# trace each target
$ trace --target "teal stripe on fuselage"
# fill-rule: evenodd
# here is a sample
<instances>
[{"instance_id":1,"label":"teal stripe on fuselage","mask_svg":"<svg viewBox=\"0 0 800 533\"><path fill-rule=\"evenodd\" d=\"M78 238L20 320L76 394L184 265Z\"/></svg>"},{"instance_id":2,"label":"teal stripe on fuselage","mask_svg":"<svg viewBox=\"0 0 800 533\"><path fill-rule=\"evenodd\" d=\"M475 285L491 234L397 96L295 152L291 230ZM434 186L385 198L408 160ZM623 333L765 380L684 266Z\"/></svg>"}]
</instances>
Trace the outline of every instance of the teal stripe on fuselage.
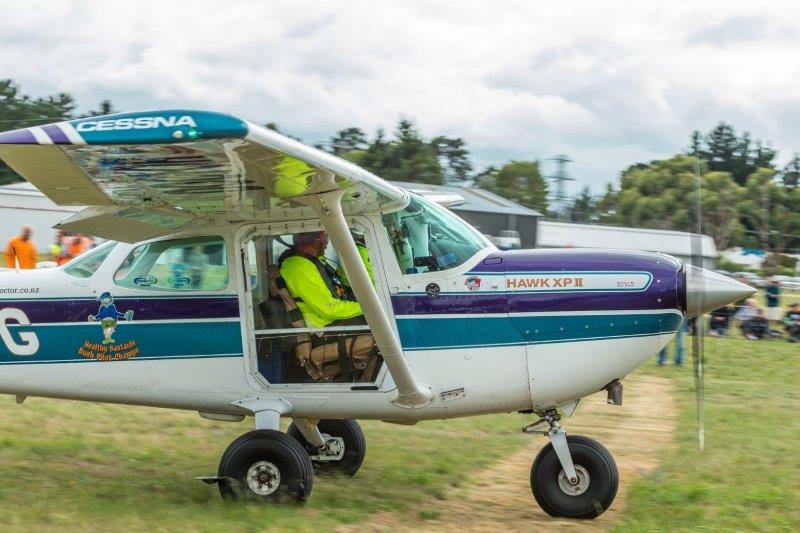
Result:
<instances>
[{"instance_id":1,"label":"teal stripe on fuselage","mask_svg":"<svg viewBox=\"0 0 800 533\"><path fill-rule=\"evenodd\" d=\"M461 348L568 342L586 340L646 336L677 331L683 317L677 313L666 312L654 314L610 314L563 316L543 315L512 315L508 317L484 317L477 315L466 317L405 318L397 321L403 349L410 350Z\"/></svg>"},{"instance_id":2,"label":"teal stripe on fuselage","mask_svg":"<svg viewBox=\"0 0 800 533\"><path fill-rule=\"evenodd\" d=\"M164 322L152 323L120 320L113 335L114 343L103 345L103 330L100 324L66 324L22 326L9 324L8 328L14 343L25 344L20 337L21 332L34 332L39 343L38 351L32 356L15 356L4 343L0 340L0 364L62 362L92 361L97 359L86 355L99 354L110 359L127 359L129 355L131 360L202 357L242 357L241 322L231 321ZM139 351L135 354L130 351L134 349Z\"/></svg>"}]
</instances>

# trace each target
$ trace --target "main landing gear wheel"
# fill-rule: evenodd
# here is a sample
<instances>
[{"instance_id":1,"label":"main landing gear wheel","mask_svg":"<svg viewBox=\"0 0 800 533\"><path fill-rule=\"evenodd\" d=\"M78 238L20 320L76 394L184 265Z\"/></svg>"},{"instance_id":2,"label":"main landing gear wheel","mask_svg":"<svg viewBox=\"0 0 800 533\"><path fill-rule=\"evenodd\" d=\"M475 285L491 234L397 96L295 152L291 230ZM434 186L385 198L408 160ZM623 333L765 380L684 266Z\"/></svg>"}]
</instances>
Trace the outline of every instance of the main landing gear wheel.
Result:
<instances>
[{"instance_id":1,"label":"main landing gear wheel","mask_svg":"<svg viewBox=\"0 0 800 533\"><path fill-rule=\"evenodd\" d=\"M358 471L363 462L366 451L366 440L362 429L356 420L350 419L323 419L318 422L317 426L320 432L324 435L341 438L344 444L344 454L341 459L325 461L321 460L311 460L318 473L339 473L351 478ZM314 446L308 443L296 425L292 423L287 430L287 434L297 440L307 451L309 455L316 455L317 451Z\"/></svg>"},{"instance_id":2,"label":"main landing gear wheel","mask_svg":"<svg viewBox=\"0 0 800 533\"><path fill-rule=\"evenodd\" d=\"M271 503L303 503L310 494L313 486L313 467L307 453L297 441L280 431L263 429L249 432L236 439L224 452L220 461L218 476L223 479L218 485L222 497L227 500L241 500Z\"/></svg>"},{"instance_id":3,"label":"main landing gear wheel","mask_svg":"<svg viewBox=\"0 0 800 533\"><path fill-rule=\"evenodd\" d=\"M546 445L537 455L532 466L530 479L532 492L537 502L546 513L554 517L583 518L595 518L604 512L612 503L616 495L619 480L617 467L613 458L608 450L598 442L586 437L569 435L566 437L577 477L577 483L571 483L565 474L552 444Z\"/></svg>"}]
</instances>

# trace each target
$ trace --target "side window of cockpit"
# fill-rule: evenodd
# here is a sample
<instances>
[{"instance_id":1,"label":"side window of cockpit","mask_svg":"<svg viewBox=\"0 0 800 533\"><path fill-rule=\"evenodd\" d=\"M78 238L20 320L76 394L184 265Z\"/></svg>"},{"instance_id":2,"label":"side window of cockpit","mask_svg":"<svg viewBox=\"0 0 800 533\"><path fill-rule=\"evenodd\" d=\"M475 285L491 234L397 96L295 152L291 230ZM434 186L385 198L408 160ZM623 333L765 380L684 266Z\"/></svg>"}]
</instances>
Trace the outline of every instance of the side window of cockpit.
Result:
<instances>
[{"instance_id":1,"label":"side window of cockpit","mask_svg":"<svg viewBox=\"0 0 800 533\"><path fill-rule=\"evenodd\" d=\"M64 267L64 272L74 277L83 279L91 277L98 269L114 248L117 242L109 241L71 262Z\"/></svg>"},{"instance_id":2,"label":"side window of cockpit","mask_svg":"<svg viewBox=\"0 0 800 533\"><path fill-rule=\"evenodd\" d=\"M452 212L430 201L417 196L412 196L409 204L405 209L382 216L383 224L402 273L412 274L446 270L454 268L462 264L482 249L490 245L488 241L477 231Z\"/></svg>"},{"instance_id":3,"label":"side window of cockpit","mask_svg":"<svg viewBox=\"0 0 800 533\"><path fill-rule=\"evenodd\" d=\"M221 237L212 236L152 242L138 247L132 251L114 275L114 283L123 287L139 289L181 291L210 291L226 289L228 282L228 270L225 243Z\"/></svg>"}]
</instances>

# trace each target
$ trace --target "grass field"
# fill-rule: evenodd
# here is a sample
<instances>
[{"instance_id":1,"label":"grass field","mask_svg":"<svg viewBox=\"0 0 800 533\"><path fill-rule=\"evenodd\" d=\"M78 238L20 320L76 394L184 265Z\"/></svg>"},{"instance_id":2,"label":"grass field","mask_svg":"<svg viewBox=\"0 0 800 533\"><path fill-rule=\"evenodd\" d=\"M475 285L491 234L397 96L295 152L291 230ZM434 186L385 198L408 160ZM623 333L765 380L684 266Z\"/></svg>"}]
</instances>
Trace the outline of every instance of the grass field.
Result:
<instances>
[{"instance_id":1,"label":"grass field","mask_svg":"<svg viewBox=\"0 0 800 533\"><path fill-rule=\"evenodd\" d=\"M232 439L251 428L251 423L231 424L204 421L193 413L31 398L19 407L11 397L0 397L0 474L5 482L0 485L3 530L164 530L239 531L271 528L307 530L364 522L377 512L397 512L420 521L440 518L437 508L440 501L455 498L480 470L522 448L530 440L518 431L531 417L504 415L425 423L410 428L365 421L369 452L363 468L353 480L317 478L311 500L306 506L270 508L223 504L215 489L191 478L215 473L220 454ZM651 361L639 371L669 377L677 382L679 419L675 443L663 452L659 467L651 474L633 480L626 508L615 528L621 531L686 529L737 530L800 530L800 458L793 448L800 431L800 346L780 340L750 342L739 338L708 339L706 382L706 450L697 450L691 368L658 367Z\"/></svg>"},{"instance_id":2,"label":"grass field","mask_svg":"<svg viewBox=\"0 0 800 533\"><path fill-rule=\"evenodd\" d=\"M800 429L800 346L783 340L749 341L738 338L707 339L705 386L706 443L704 452L698 451L693 380L690 370L671 367L658 368L651 362L641 371L668 375L678 383L679 420L675 445L669 448L655 472L634 482L630 495L626 518L616 527L620 531L658 531L682 529L785 531L800 530L800 456L795 448Z\"/></svg>"},{"instance_id":3,"label":"grass field","mask_svg":"<svg viewBox=\"0 0 800 533\"><path fill-rule=\"evenodd\" d=\"M520 415L502 415L423 424L413 427L400 427L378 422L363 423L368 439L368 457L362 469L352 481L317 477L311 500L303 507L265 507L223 504L215 487L193 480L193 476L215 474L219 457L233 438L251 429L252 422L237 424L214 423L201 419L194 413L29 398L21 407L10 397L4 397L0 407L0 468L3 529L26 530L38 529L71 530L99 529L235 531L256 530L268 527L308 530L367 520L372 512L393 511L412 513L422 518L436 516L436 503L467 481L470 473L520 448L527 438L518 430L523 421Z\"/></svg>"}]
</instances>

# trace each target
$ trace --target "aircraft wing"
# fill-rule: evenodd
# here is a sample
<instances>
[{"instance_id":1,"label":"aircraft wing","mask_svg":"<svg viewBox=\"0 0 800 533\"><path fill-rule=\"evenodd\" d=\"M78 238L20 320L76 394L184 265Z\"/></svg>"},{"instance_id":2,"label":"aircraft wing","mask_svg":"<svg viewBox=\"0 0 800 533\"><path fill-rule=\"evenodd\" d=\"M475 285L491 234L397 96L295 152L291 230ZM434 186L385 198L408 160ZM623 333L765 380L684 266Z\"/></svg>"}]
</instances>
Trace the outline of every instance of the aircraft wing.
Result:
<instances>
[{"instance_id":1,"label":"aircraft wing","mask_svg":"<svg viewBox=\"0 0 800 533\"><path fill-rule=\"evenodd\" d=\"M313 212L297 198L323 191L324 183L318 176L320 170L334 173L334 187L346 189L343 201L344 214L383 213L391 212L407 205L409 194L352 163L241 119L226 114L186 110L168 110L118 114L80 119L0 133L0 158L57 204L90 206L57 227L126 242L133 242L168 234L196 224L242 221L269 222L314 218Z\"/></svg>"}]
</instances>

